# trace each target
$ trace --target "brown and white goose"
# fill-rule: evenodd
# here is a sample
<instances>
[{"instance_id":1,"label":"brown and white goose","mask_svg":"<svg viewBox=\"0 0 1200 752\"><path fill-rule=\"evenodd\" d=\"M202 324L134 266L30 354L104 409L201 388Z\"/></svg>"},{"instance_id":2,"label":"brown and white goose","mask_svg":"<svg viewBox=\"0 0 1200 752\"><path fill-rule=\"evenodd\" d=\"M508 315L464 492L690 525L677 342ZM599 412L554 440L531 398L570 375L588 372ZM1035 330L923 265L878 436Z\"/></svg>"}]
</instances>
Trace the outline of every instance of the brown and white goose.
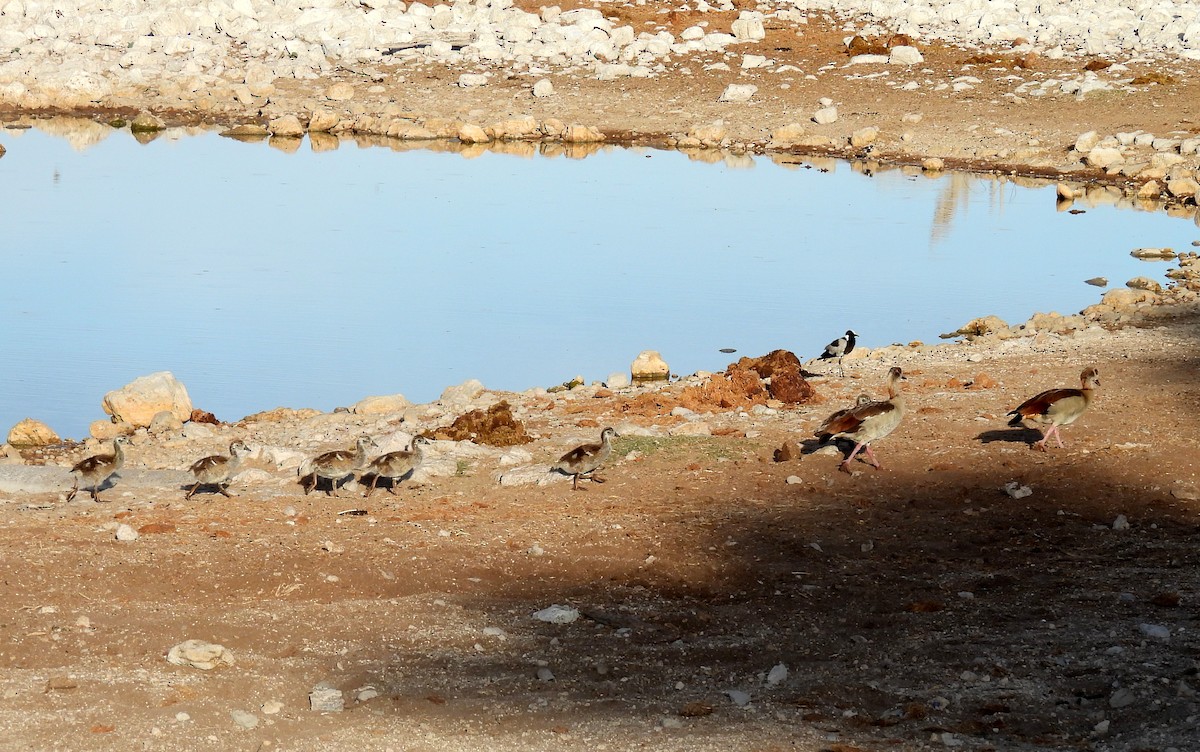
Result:
<instances>
[{"instance_id":1,"label":"brown and white goose","mask_svg":"<svg viewBox=\"0 0 1200 752\"><path fill-rule=\"evenodd\" d=\"M411 449L387 453L372 460L364 472L364 476L369 474L373 476L365 497L369 497L373 493L380 478L388 478L391 482L388 487L390 493L395 494L394 488L395 483L419 467L424 457L424 447L432 443L431 439L423 436L417 436L412 441Z\"/></svg>"},{"instance_id":2,"label":"brown and white goose","mask_svg":"<svg viewBox=\"0 0 1200 752\"><path fill-rule=\"evenodd\" d=\"M66 499L69 503L73 499L81 487L89 489L91 498L96 501L100 501L98 497L99 490L107 480L123 466L125 459L123 448L130 440L124 436L118 436L113 441L113 455L96 455L86 458L75 465L70 472L75 476L74 484Z\"/></svg>"},{"instance_id":3,"label":"brown and white goose","mask_svg":"<svg viewBox=\"0 0 1200 752\"><path fill-rule=\"evenodd\" d=\"M824 421L818 429L817 436L823 440L845 438L855 441L856 445L850 454L839 466L839 470L850 473L849 464L862 449L869 463L879 470L882 466L874 456L870 444L890 434L898 427L904 416L905 410L904 398L900 393L898 384L903 375L900 367L891 367L886 381L889 399L882 401L871 401L846 409L837 411Z\"/></svg>"},{"instance_id":4,"label":"brown and white goose","mask_svg":"<svg viewBox=\"0 0 1200 752\"><path fill-rule=\"evenodd\" d=\"M578 488L578 481L580 477L585 476L594 482L601 483L606 482L594 474L610 456L612 451L611 439L619 435L612 427L607 427L602 430L599 443L590 443L579 446L566 453L552 466L551 470L574 476L572 490L586 490Z\"/></svg>"},{"instance_id":5,"label":"brown and white goose","mask_svg":"<svg viewBox=\"0 0 1200 752\"><path fill-rule=\"evenodd\" d=\"M345 478L363 470L367 464L367 447L378 446L370 437L362 436L356 441L356 451L339 450L323 453L301 466L301 475L306 474L305 469L311 476L311 481L305 488L306 496L316 487L320 477L330 480L331 490L326 491L327 495L337 496L338 484Z\"/></svg>"},{"instance_id":6,"label":"brown and white goose","mask_svg":"<svg viewBox=\"0 0 1200 752\"><path fill-rule=\"evenodd\" d=\"M1023 426L1040 430L1043 437L1031 447L1046 452L1046 442L1051 436L1055 438L1059 447L1065 447L1059 432L1060 427L1073 423L1084 413L1094 397L1094 390L1100 386L1099 372L1095 367L1088 367L1080 374L1081 385L1079 389L1062 388L1044 391L1026 400L1008 414L1014 416L1009 422L1010 426Z\"/></svg>"},{"instance_id":7,"label":"brown and white goose","mask_svg":"<svg viewBox=\"0 0 1200 752\"><path fill-rule=\"evenodd\" d=\"M202 485L213 485L219 493L227 497L231 497L227 490L230 480L239 471L244 457L250 453L250 448L241 441L233 441L229 448L230 456L214 455L205 457L192 464L189 469L196 478L196 482L185 496L185 500L190 499Z\"/></svg>"}]
</instances>

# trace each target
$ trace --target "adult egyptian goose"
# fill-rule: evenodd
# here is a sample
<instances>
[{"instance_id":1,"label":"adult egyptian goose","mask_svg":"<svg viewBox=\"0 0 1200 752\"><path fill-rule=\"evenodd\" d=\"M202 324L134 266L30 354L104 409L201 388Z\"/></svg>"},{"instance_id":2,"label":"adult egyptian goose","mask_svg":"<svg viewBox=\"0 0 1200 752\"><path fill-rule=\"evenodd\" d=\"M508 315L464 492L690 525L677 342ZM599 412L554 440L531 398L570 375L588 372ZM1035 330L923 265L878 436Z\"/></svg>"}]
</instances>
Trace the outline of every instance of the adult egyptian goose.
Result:
<instances>
[{"instance_id":1,"label":"adult egyptian goose","mask_svg":"<svg viewBox=\"0 0 1200 752\"><path fill-rule=\"evenodd\" d=\"M422 463L424 456L424 447L432 443L431 439L423 436L417 436L412 441L411 449L387 453L376 458L368 465L363 475L369 475L373 476L365 497L369 497L373 493L380 478L388 478L391 482L388 487L390 493L395 494L394 487L396 482L415 470Z\"/></svg>"},{"instance_id":2,"label":"adult egyptian goose","mask_svg":"<svg viewBox=\"0 0 1200 752\"><path fill-rule=\"evenodd\" d=\"M74 466L70 472L75 476L74 484L66 499L69 503L73 499L81 487L89 489L91 498L96 501L100 501L98 497L99 490L107 480L123 466L125 458L123 448L129 441L128 437L118 436L113 441L113 455L96 455L85 458Z\"/></svg>"},{"instance_id":3,"label":"adult egyptian goose","mask_svg":"<svg viewBox=\"0 0 1200 752\"><path fill-rule=\"evenodd\" d=\"M855 348L857 334L853 330L847 330L845 335L833 341L826 346L824 351L818 358L822 360L831 359L837 359L840 374L844 376L844 370L842 367L842 359Z\"/></svg>"},{"instance_id":4,"label":"adult egyptian goose","mask_svg":"<svg viewBox=\"0 0 1200 752\"><path fill-rule=\"evenodd\" d=\"M323 453L301 466L300 475L311 474L311 481L305 488L305 495L309 494L317 485L319 478L324 478L330 480L331 490L326 491L327 495L337 496L338 484L345 478L363 470L367 464L367 447L378 446L370 437L362 436L356 441L356 451L339 450Z\"/></svg>"},{"instance_id":5,"label":"adult egyptian goose","mask_svg":"<svg viewBox=\"0 0 1200 752\"><path fill-rule=\"evenodd\" d=\"M899 367L891 367L886 381L889 399L882 401L870 401L834 413L822 423L816 434L824 440L832 438L846 438L855 441L856 445L848 457L839 465L839 470L850 473L849 464L860 450L864 451L870 464L879 470L882 466L875 457L870 446L872 442L887 436L898 427L905 413L905 402L898 385L903 373Z\"/></svg>"},{"instance_id":6,"label":"adult egyptian goose","mask_svg":"<svg viewBox=\"0 0 1200 752\"><path fill-rule=\"evenodd\" d=\"M227 497L232 497L228 492L228 485L233 476L238 472L245 456L249 454L251 450L243 441L233 441L229 448L230 456L214 455L205 457L192 464L189 469L196 478L196 482L185 496L185 500L190 499L202 485L213 485L219 493Z\"/></svg>"},{"instance_id":7,"label":"adult egyptian goose","mask_svg":"<svg viewBox=\"0 0 1200 752\"><path fill-rule=\"evenodd\" d=\"M1071 424L1083 414L1093 399L1095 389L1100 386L1099 372L1095 367L1088 367L1082 371L1080 378L1081 384L1079 389L1062 388L1044 391L1026 400L1008 414L1014 416L1009 422L1010 426L1023 426L1040 430L1043 437L1030 447L1046 452L1046 442L1051 436L1055 438L1059 447L1065 447L1059 432L1060 427Z\"/></svg>"},{"instance_id":8,"label":"adult egyptian goose","mask_svg":"<svg viewBox=\"0 0 1200 752\"><path fill-rule=\"evenodd\" d=\"M581 476L587 476L589 480L599 483L605 482L602 478L598 478L594 474L610 456L612 451L611 439L619 435L612 427L607 427L602 430L599 443L592 443L581 445L564 454L550 470L573 476L573 490L586 490L578 488L578 481Z\"/></svg>"}]
</instances>

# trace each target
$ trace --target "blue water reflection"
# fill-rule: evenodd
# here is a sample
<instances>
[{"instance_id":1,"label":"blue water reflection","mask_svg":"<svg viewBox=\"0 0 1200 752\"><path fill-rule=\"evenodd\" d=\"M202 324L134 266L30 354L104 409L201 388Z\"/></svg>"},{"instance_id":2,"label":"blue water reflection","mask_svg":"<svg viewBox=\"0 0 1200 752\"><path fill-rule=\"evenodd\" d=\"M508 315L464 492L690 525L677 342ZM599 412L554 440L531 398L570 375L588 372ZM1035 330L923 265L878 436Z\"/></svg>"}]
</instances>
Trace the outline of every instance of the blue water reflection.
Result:
<instances>
[{"instance_id":1,"label":"blue water reflection","mask_svg":"<svg viewBox=\"0 0 1200 752\"><path fill-rule=\"evenodd\" d=\"M140 143L121 131L83 149L36 129L0 132L8 153L0 162L5 290L0 298L5 373L0 402L0 431L26 416L38 417L66 436L83 437L104 392L151 371L171 370L186 384L196 404L226 420L279 405L328 409L374 394L402 392L414 401L434 400L445 386L473 377L502 390L557 383L579 373L591 381L625 369L640 349L659 349L677 372L722 368L732 358L717 351L724 346L755 355L782 346L807 357L850 326L867 346L935 337L975 315L992 313L1016 322L1039 310L1077 311L1101 294L1081 281L1102 274L1118 284L1139 273L1160 276L1167 267L1134 261L1128 251L1137 246L1186 246L1197 233L1192 221L1102 206L1074 216L1056 212L1053 186L1034 190L960 176L929 179L893 171L866 177L842 165L826 174L754 159L752 169L692 161L680 153L613 149L578 160L360 148L348 141L335 151L291 153L205 134Z\"/></svg>"}]
</instances>

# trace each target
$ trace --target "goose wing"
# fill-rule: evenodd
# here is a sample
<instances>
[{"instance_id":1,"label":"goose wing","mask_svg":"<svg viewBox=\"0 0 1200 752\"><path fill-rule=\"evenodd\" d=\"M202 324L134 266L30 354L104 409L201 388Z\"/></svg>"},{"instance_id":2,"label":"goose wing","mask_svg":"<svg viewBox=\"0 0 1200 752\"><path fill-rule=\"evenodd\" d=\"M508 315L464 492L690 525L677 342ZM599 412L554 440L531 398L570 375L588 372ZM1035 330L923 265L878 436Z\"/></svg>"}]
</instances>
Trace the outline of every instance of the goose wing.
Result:
<instances>
[{"instance_id":1,"label":"goose wing","mask_svg":"<svg viewBox=\"0 0 1200 752\"><path fill-rule=\"evenodd\" d=\"M1018 422L1022 419L1047 414L1055 404L1073 397L1083 397L1082 390L1076 389L1061 388L1044 391L1026 400L1008 414L1016 416L1014 420Z\"/></svg>"}]
</instances>

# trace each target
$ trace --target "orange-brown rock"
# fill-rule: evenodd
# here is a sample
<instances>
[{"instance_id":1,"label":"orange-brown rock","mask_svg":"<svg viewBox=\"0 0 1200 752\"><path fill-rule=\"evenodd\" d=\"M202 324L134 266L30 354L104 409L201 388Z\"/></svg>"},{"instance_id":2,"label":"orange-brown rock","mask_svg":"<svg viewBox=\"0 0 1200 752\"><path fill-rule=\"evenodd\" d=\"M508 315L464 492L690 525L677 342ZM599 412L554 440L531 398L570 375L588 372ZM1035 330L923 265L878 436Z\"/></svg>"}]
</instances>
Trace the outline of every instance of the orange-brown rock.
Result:
<instances>
[{"instance_id":1,"label":"orange-brown rock","mask_svg":"<svg viewBox=\"0 0 1200 752\"><path fill-rule=\"evenodd\" d=\"M506 401L501 401L485 410L474 410L459 416L449 427L436 429L433 433L434 438L445 440L466 441L500 447L529 443L534 440L527 433L523 424L516 420L512 414L511 405Z\"/></svg>"},{"instance_id":2,"label":"orange-brown rock","mask_svg":"<svg viewBox=\"0 0 1200 752\"><path fill-rule=\"evenodd\" d=\"M799 446L795 441L790 440L784 442L782 446L774 451L773 457L775 462L787 462L800 459L801 455L801 450Z\"/></svg>"},{"instance_id":3,"label":"orange-brown rock","mask_svg":"<svg viewBox=\"0 0 1200 752\"><path fill-rule=\"evenodd\" d=\"M815 390L804 378L800 361L795 354L787 350L779 349L758 358L745 357L728 367L727 374L732 378L738 378L739 374L753 373L762 379L770 379L769 391L770 397L786 404L804 404L819 401ZM756 396L756 392L748 392L749 396Z\"/></svg>"},{"instance_id":4,"label":"orange-brown rock","mask_svg":"<svg viewBox=\"0 0 1200 752\"><path fill-rule=\"evenodd\" d=\"M204 423L214 425L219 425L220 422L213 413L198 409L193 409L189 421L195 423Z\"/></svg>"},{"instance_id":5,"label":"orange-brown rock","mask_svg":"<svg viewBox=\"0 0 1200 752\"><path fill-rule=\"evenodd\" d=\"M778 371L799 371L801 364L797 356L788 350L778 349L763 356L755 358L744 357L728 367L726 374L731 373L736 370L753 370L762 378L771 378Z\"/></svg>"}]
</instances>

